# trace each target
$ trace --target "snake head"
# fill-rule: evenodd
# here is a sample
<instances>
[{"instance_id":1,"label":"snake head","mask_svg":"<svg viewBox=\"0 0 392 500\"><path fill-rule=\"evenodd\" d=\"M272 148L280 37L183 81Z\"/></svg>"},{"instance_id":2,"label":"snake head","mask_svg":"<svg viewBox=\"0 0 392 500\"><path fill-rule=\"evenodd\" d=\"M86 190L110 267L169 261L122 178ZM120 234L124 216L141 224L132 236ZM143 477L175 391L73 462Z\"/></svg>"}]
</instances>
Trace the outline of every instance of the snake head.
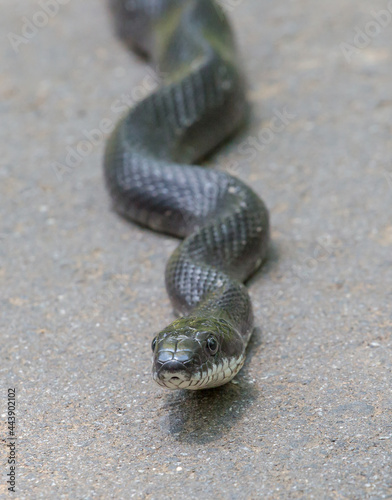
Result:
<instances>
[{"instance_id":1,"label":"snake head","mask_svg":"<svg viewBox=\"0 0 392 500\"><path fill-rule=\"evenodd\" d=\"M183 317L173 322L156 336L152 342L153 356L153 365L152 370L154 379L159 385L172 389L188 389L192 390L215 387L225 384L235 376L243 365L245 345L241 336L228 321L218 318Z\"/></svg>"}]
</instances>

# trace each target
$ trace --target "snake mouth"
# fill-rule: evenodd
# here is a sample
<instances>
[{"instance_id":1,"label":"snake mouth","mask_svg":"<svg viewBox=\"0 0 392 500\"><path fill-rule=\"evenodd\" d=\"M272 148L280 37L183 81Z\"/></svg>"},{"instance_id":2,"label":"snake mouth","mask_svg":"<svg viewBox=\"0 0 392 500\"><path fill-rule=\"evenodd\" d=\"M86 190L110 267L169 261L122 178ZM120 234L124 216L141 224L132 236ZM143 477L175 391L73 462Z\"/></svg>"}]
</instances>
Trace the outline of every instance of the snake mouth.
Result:
<instances>
[{"instance_id":1,"label":"snake mouth","mask_svg":"<svg viewBox=\"0 0 392 500\"><path fill-rule=\"evenodd\" d=\"M153 377L156 382L160 385L166 387L170 389L177 389L186 388L190 385L191 381L191 373L183 363L179 361L175 360L171 360L164 363L156 370L154 370Z\"/></svg>"},{"instance_id":2,"label":"snake mouth","mask_svg":"<svg viewBox=\"0 0 392 500\"><path fill-rule=\"evenodd\" d=\"M242 353L238 358L227 359L223 359L218 363L207 367L202 367L194 373L190 372L183 363L173 360L162 364L159 369L153 371L153 379L161 386L173 390L180 389L195 390L211 388L217 387L223 385L232 379L236 375L243 365L245 357Z\"/></svg>"}]
</instances>

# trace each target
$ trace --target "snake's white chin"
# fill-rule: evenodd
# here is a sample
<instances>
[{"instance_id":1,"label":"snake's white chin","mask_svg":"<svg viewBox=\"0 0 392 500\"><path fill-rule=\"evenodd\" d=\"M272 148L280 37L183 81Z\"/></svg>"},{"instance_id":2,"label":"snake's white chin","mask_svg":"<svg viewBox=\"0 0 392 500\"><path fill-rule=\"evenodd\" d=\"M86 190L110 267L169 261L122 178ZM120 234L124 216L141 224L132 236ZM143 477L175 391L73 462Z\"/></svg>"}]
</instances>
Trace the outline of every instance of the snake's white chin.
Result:
<instances>
[{"instance_id":1,"label":"snake's white chin","mask_svg":"<svg viewBox=\"0 0 392 500\"><path fill-rule=\"evenodd\" d=\"M153 379L161 386L173 390L181 389L194 390L204 389L217 387L225 384L235 377L235 376L243 366L245 359L245 355L243 354L236 358L223 359L217 364L191 376L187 373L182 371L165 375L158 377L157 373L153 371Z\"/></svg>"}]
</instances>

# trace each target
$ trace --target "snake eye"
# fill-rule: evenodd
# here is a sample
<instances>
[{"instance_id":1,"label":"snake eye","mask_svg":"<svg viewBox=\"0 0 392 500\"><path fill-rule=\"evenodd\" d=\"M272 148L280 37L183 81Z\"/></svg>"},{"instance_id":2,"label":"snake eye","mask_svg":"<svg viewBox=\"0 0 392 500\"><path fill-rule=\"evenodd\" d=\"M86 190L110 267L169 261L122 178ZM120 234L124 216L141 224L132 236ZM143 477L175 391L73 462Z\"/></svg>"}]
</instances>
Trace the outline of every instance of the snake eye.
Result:
<instances>
[{"instance_id":1,"label":"snake eye","mask_svg":"<svg viewBox=\"0 0 392 500\"><path fill-rule=\"evenodd\" d=\"M157 342L157 337L156 337L152 340L151 346L153 353L155 350L155 349Z\"/></svg>"},{"instance_id":2,"label":"snake eye","mask_svg":"<svg viewBox=\"0 0 392 500\"><path fill-rule=\"evenodd\" d=\"M207 339L207 347L210 353L210 354L214 355L217 353L218 349L218 344L217 340L213 337L211 337Z\"/></svg>"}]
</instances>

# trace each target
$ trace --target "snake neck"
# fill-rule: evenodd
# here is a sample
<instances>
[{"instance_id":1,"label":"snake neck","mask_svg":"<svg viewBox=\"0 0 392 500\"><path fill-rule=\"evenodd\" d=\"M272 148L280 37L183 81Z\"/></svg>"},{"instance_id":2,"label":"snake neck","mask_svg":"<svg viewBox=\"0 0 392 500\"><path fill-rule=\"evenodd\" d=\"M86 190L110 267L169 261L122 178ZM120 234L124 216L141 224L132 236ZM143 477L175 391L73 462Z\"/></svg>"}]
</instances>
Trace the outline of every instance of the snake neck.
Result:
<instances>
[{"instance_id":1,"label":"snake neck","mask_svg":"<svg viewBox=\"0 0 392 500\"><path fill-rule=\"evenodd\" d=\"M243 284L260 266L266 255L269 232L268 212L260 199L245 185L237 179L233 179L225 189L225 194L218 202L215 195L214 210L207 211L207 215L194 220L191 233L175 251L167 262L165 279L167 289L175 312L180 315L190 315L202 317L219 317L228 320L236 330L241 333L246 343L251 333L253 325L253 314L251 302L247 289Z\"/></svg>"}]
</instances>

